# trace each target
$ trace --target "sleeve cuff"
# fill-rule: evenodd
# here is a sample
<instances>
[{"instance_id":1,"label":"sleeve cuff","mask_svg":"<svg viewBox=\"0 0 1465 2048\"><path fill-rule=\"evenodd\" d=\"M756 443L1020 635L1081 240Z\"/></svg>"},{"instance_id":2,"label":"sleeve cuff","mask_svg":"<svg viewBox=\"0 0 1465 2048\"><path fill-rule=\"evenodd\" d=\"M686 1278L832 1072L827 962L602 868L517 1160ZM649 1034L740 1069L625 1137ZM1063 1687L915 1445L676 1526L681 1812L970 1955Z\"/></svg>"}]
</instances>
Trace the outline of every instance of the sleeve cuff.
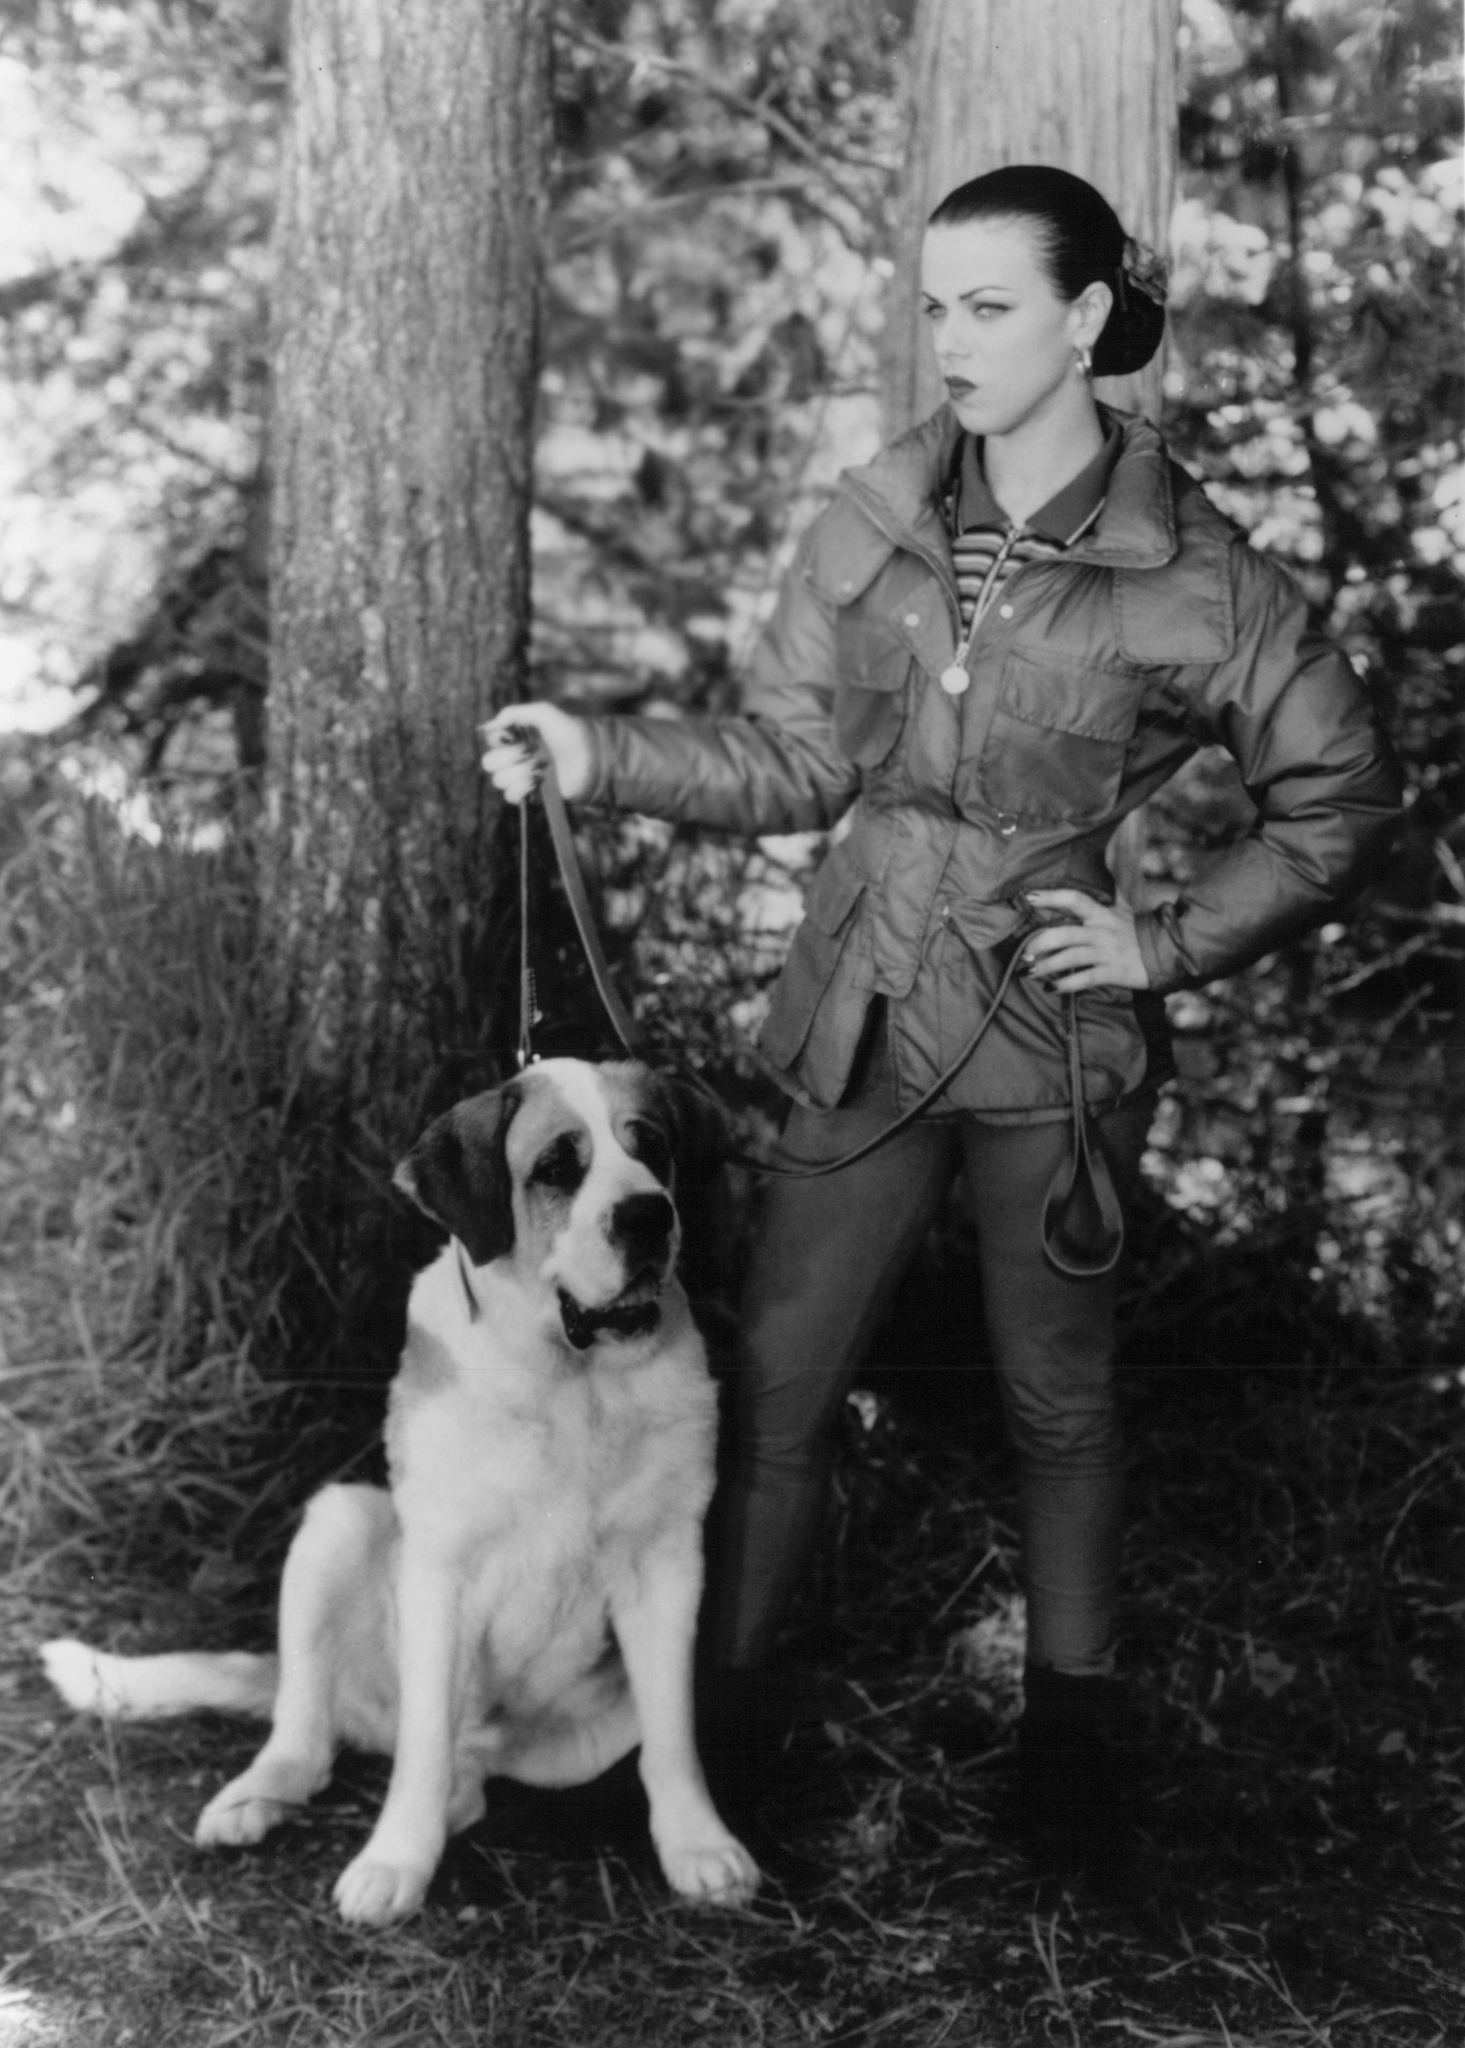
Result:
<instances>
[{"instance_id":1,"label":"sleeve cuff","mask_svg":"<svg viewBox=\"0 0 1465 2048\"><path fill-rule=\"evenodd\" d=\"M1154 910L1136 914L1135 933L1148 978L1149 989L1157 995L1166 995L1192 983L1194 978L1183 962L1172 928L1176 913L1174 904L1165 904Z\"/></svg>"},{"instance_id":2,"label":"sleeve cuff","mask_svg":"<svg viewBox=\"0 0 1465 2048\"><path fill-rule=\"evenodd\" d=\"M589 777L585 789L576 801L581 805L604 808L614 808L612 753L606 718L581 713L579 717L590 759Z\"/></svg>"}]
</instances>

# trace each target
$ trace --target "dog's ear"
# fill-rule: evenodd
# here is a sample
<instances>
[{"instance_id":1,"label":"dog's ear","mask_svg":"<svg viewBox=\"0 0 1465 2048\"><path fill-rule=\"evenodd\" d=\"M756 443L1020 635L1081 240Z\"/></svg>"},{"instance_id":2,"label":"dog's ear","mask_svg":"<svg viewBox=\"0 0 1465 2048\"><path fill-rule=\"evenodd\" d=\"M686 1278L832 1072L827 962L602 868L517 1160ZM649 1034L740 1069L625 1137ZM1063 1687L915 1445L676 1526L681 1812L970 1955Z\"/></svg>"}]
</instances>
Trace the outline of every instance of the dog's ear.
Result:
<instances>
[{"instance_id":1,"label":"dog's ear","mask_svg":"<svg viewBox=\"0 0 1465 2048\"><path fill-rule=\"evenodd\" d=\"M396 1169L393 1183L464 1245L474 1266L484 1265L512 1250L514 1239L512 1184L505 1153L507 1129L521 1097L516 1083L469 1098L435 1120Z\"/></svg>"},{"instance_id":2,"label":"dog's ear","mask_svg":"<svg viewBox=\"0 0 1465 2048\"><path fill-rule=\"evenodd\" d=\"M712 1180L730 1149L730 1133L721 1107L707 1094L688 1083L660 1075L656 1081L657 1098L671 1140L678 1186L689 1190Z\"/></svg>"}]
</instances>

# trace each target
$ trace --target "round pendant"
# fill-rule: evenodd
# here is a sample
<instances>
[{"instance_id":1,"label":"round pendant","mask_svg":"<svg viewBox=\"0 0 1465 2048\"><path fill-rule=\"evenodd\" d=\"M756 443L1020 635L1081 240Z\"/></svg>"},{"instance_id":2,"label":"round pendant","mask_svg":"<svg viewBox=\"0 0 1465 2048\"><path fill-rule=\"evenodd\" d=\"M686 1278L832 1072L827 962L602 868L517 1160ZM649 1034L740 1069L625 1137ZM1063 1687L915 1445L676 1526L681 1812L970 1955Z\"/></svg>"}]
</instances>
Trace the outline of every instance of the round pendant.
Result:
<instances>
[{"instance_id":1,"label":"round pendant","mask_svg":"<svg viewBox=\"0 0 1465 2048\"><path fill-rule=\"evenodd\" d=\"M960 665L952 665L941 672L939 679L940 686L947 695L955 697L963 694L969 687L970 677L966 669Z\"/></svg>"}]
</instances>

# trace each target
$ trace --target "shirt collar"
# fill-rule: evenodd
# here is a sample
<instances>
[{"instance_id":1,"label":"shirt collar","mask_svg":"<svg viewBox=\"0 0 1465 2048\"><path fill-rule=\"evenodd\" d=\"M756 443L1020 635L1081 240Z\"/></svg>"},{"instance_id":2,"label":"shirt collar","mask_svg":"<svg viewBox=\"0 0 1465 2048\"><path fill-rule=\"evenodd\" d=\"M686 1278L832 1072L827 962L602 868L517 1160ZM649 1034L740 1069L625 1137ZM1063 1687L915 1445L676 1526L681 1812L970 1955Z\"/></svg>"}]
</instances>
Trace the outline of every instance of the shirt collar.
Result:
<instances>
[{"instance_id":1,"label":"shirt collar","mask_svg":"<svg viewBox=\"0 0 1465 2048\"><path fill-rule=\"evenodd\" d=\"M1069 545L1092 524L1105 498L1111 474L1121 452L1122 436L1117 423L1106 419L1104 444L1083 468L1024 522L1024 530L1063 546ZM980 437L963 435L959 458L960 506L963 529L986 527L1009 528L1013 523L991 494L982 471Z\"/></svg>"}]
</instances>

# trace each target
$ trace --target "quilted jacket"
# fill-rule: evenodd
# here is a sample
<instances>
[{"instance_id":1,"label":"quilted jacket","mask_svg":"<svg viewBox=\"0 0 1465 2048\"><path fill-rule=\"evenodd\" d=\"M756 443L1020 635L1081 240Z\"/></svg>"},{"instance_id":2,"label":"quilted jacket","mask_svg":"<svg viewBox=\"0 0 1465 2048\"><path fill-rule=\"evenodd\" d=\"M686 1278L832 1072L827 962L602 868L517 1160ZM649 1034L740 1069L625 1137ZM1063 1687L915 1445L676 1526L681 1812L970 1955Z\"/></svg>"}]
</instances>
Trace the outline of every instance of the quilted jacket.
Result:
<instances>
[{"instance_id":1,"label":"quilted jacket","mask_svg":"<svg viewBox=\"0 0 1465 2048\"><path fill-rule=\"evenodd\" d=\"M1200 746L1218 741L1233 755L1258 814L1253 828L1176 901L1141 914L1137 929L1151 990L1100 990L1078 997L1086 1100L1099 1109L1130 1095L1163 1062L1162 994L1231 973L1322 919L1363 880L1399 814L1399 773L1350 662L1310 626L1305 603L1285 571L1251 549L1139 417L1106 415L1123 439L1097 524L1060 557L1016 566L966 654L971 686L956 696L938 686L961 640L957 590L940 497L960 431L948 406L864 465L848 471L799 547L751 665L740 715L684 720L613 716L590 722L595 769L586 801L754 835L826 828L852 813L815 877L759 1043L763 1057L787 1091L817 1108L840 1101L873 997L885 997L897 1103L914 1101L958 1051L993 995L1017 888L1072 883L1112 897L1104 849L1117 824ZM991 1032L941 1102L998 1121L1042 1121L1067 1113L1063 997L1019 978Z\"/></svg>"}]
</instances>

